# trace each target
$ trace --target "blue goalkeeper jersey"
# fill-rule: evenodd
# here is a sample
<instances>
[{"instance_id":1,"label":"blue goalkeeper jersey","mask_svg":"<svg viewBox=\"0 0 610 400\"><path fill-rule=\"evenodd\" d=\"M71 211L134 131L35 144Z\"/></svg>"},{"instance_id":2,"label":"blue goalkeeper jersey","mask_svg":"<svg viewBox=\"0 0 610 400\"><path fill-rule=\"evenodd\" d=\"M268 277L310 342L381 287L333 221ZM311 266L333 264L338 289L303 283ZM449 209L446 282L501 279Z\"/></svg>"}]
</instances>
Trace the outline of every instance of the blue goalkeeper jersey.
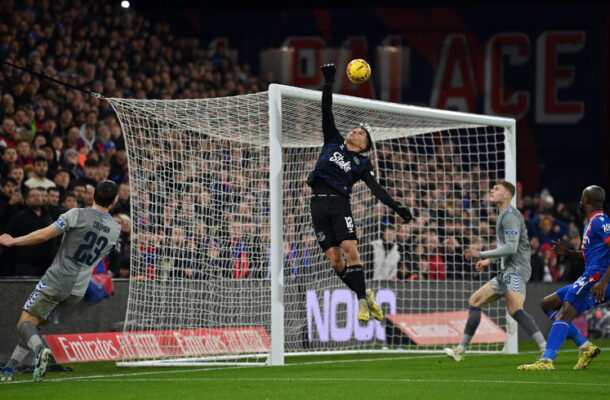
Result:
<instances>
[{"instance_id":1,"label":"blue goalkeeper jersey","mask_svg":"<svg viewBox=\"0 0 610 400\"><path fill-rule=\"evenodd\" d=\"M610 249L607 247L607 243L610 242L610 220L606 214L600 210L590 215L588 222L584 230L582 241L582 249L585 262L585 272L589 274L595 274L599 271L600 277L606 271L610 262Z\"/></svg>"}]
</instances>

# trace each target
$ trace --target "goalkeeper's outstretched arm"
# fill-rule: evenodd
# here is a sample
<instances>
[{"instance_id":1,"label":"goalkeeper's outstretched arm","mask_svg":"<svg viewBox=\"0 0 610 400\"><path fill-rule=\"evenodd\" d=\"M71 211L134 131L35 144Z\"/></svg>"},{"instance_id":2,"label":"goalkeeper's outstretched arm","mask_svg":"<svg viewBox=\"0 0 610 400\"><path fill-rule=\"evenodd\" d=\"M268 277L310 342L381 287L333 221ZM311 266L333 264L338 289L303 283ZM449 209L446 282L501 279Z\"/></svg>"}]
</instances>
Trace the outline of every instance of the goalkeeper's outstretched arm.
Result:
<instances>
[{"instance_id":1,"label":"goalkeeper's outstretched arm","mask_svg":"<svg viewBox=\"0 0 610 400\"><path fill-rule=\"evenodd\" d=\"M365 173L362 179L366 184L376 198L393 210L404 220L404 224L410 222L413 218L413 217L408 207L393 199L386 189L381 186L374 177L374 173L370 170Z\"/></svg>"},{"instance_id":2,"label":"goalkeeper's outstretched arm","mask_svg":"<svg viewBox=\"0 0 610 400\"><path fill-rule=\"evenodd\" d=\"M321 67L325 80L322 97L322 128L324 139L324 144L336 141L340 142L344 139L336 127L332 110L332 87L335 79L336 67L332 64L326 64Z\"/></svg>"}]
</instances>

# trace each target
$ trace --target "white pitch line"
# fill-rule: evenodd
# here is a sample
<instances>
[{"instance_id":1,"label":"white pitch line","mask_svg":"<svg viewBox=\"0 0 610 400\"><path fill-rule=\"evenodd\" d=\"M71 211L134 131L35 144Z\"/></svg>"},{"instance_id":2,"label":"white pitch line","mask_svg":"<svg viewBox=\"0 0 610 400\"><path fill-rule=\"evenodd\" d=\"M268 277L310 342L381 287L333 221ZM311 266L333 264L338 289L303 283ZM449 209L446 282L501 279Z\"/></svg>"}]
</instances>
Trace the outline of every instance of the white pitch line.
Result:
<instances>
[{"instance_id":1,"label":"white pitch line","mask_svg":"<svg viewBox=\"0 0 610 400\"><path fill-rule=\"evenodd\" d=\"M292 383L297 382L343 382L348 381L374 383L446 383L454 384L455 383L480 384L484 383L506 385L504 384L547 385L590 386L609 387L610 383L590 382L566 382L556 381L552 382L507 380L488 380L438 379L380 378L310 378L294 377L276 378L272 377L268 378L237 378L233 377L227 378L208 378L204 377L194 378L145 378L139 379L131 378L123 379L106 377L101 379L84 379L78 380L84 382L215 382L224 381L233 383L238 382L288 382Z\"/></svg>"},{"instance_id":2,"label":"white pitch line","mask_svg":"<svg viewBox=\"0 0 610 400\"><path fill-rule=\"evenodd\" d=\"M116 379L126 377L149 376L153 375L190 373L210 371L222 371L234 369L261 368L252 366L237 366L233 367L221 367L192 368L180 370L174 370L168 371L164 369L154 371L98 375L45 379L45 382L54 382L77 381L92 382L101 381L127 381L131 380L138 381L154 380L163 381L198 380L249 380L263 380L284 379L282 378L195 378L167 378L159 379L155 378L137 379ZM404 356L358 359L317 361L303 362L286 364L283 366L274 368L283 368L295 366L349 363L420 359L433 358L446 358L447 356L443 354L427 355L418 356L406 355ZM551 382L499 381L471 380L461 380L457 381L447 380L411 380L406 379L389 379L390 382L440 382L504 383L524 383L559 384L589 385L600 386L610 386L610 383L581 383ZM3 384L25 384L33 382L28 380L20 380L18 381L6 382ZM538 354L538 351L520 352L519 354ZM310 378L285 378L289 380L305 380ZM475 354L468 357L485 356L490 354ZM560 350L561 353L575 351L575 349L568 350ZM601 348L601 350L608 351L610 348ZM332 379L321 379L329 381L335 381ZM381 378L374 381L385 381ZM337 382L346 379L338 379Z\"/></svg>"}]
</instances>

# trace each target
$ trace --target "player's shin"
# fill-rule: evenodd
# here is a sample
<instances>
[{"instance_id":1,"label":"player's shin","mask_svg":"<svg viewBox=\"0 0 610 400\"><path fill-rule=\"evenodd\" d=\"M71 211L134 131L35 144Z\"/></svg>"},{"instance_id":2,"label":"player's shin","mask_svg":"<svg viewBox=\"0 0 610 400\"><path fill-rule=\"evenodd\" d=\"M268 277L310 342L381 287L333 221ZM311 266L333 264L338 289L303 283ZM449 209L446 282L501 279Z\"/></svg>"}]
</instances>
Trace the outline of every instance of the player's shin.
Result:
<instances>
[{"instance_id":1,"label":"player's shin","mask_svg":"<svg viewBox=\"0 0 610 400\"><path fill-rule=\"evenodd\" d=\"M349 288L356 293L358 299L366 299L366 285L362 265L353 265L345 268L344 272L345 276L344 280Z\"/></svg>"},{"instance_id":2,"label":"player's shin","mask_svg":"<svg viewBox=\"0 0 610 400\"><path fill-rule=\"evenodd\" d=\"M553 323L550 333L549 333L545 352L543 358L554 360L560 348L566 340L569 328L568 322L562 320L558 320Z\"/></svg>"},{"instance_id":3,"label":"player's shin","mask_svg":"<svg viewBox=\"0 0 610 400\"><path fill-rule=\"evenodd\" d=\"M468 318L465 326L462 339L460 344L464 349L468 348L473 337L480 323L481 317L481 308L471 306L469 310Z\"/></svg>"},{"instance_id":4,"label":"player's shin","mask_svg":"<svg viewBox=\"0 0 610 400\"><path fill-rule=\"evenodd\" d=\"M532 317L526 312L522 308L511 315L514 320L528 333L537 344L541 350L545 350L546 343L545 339Z\"/></svg>"},{"instance_id":5,"label":"player's shin","mask_svg":"<svg viewBox=\"0 0 610 400\"><path fill-rule=\"evenodd\" d=\"M34 354L38 354L38 352L43 345L42 342L39 329L32 323L28 321L23 322L19 328L21 338L34 353Z\"/></svg>"},{"instance_id":6,"label":"player's shin","mask_svg":"<svg viewBox=\"0 0 610 400\"><path fill-rule=\"evenodd\" d=\"M28 357L31 351L28 347L26 343L21 339L15 348L8 362L5 366L13 369L23 364Z\"/></svg>"},{"instance_id":7,"label":"player's shin","mask_svg":"<svg viewBox=\"0 0 610 400\"><path fill-rule=\"evenodd\" d=\"M568 325L569 325L567 337L572 339L580 347L584 345L584 344L588 342L587 340L571 321ZM553 321L558 312L556 309L551 311L547 312L547 317L552 321Z\"/></svg>"}]
</instances>

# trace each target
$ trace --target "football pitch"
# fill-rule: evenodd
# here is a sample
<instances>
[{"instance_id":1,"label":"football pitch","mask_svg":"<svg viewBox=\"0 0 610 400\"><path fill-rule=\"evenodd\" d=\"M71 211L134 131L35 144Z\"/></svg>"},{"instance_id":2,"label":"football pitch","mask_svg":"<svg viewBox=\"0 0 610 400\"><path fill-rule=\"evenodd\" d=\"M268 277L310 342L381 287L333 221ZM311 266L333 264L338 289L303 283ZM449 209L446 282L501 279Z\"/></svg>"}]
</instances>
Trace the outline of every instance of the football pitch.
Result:
<instances>
[{"instance_id":1,"label":"football pitch","mask_svg":"<svg viewBox=\"0 0 610 400\"><path fill-rule=\"evenodd\" d=\"M556 371L516 371L517 364L534 362L538 355L532 342L520 343L520 355L490 355L468 354L464 361L457 363L441 354L377 354L341 356L287 357L284 367L251 367L211 368L207 367L175 368L119 368L110 362L71 365L74 372L48 373L44 382L33 383L30 375L15 375L15 382L0 384L0 399L102 399L107 400L130 399L291 399L474 399L541 399L606 398L610 388L610 340L594 340L603 351L586 370L572 371L577 358L577 348L571 343L566 343L555 363Z\"/></svg>"}]
</instances>

